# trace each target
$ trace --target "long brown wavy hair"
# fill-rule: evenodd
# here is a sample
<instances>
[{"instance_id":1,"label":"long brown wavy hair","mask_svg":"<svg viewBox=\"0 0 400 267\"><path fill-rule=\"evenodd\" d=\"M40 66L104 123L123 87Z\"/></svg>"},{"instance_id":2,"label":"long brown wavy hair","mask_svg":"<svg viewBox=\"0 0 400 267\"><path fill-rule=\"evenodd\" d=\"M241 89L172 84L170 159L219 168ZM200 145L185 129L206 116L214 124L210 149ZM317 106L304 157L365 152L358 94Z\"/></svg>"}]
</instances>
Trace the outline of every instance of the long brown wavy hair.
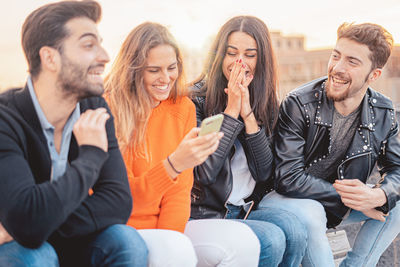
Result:
<instances>
[{"instance_id":1,"label":"long brown wavy hair","mask_svg":"<svg viewBox=\"0 0 400 267\"><path fill-rule=\"evenodd\" d=\"M143 73L147 64L147 57L150 50L155 47L161 45L169 45L174 48L176 54L178 71L178 77L173 88L168 98L175 102L181 96L187 95L184 76L182 57L175 40L166 27L156 23L146 22L133 29L124 41L110 72L105 79L105 95L115 119L116 134L122 152L132 145L133 151L137 152L139 148L143 148L147 157L146 142L144 137L147 124L152 108L152 98L148 91L144 87Z\"/></svg>"},{"instance_id":2,"label":"long brown wavy hair","mask_svg":"<svg viewBox=\"0 0 400 267\"><path fill-rule=\"evenodd\" d=\"M228 81L223 74L222 65L227 49L229 35L235 32L243 32L253 37L257 44L257 61L253 81L249 84L250 102L251 106L258 123L264 125L267 134L271 135L276 124L278 115L277 78L276 64L269 31L265 23L261 20L252 16L237 16L227 21L219 31L212 46L202 73L196 80L191 83L193 85L197 83L203 82L202 88L198 91L192 94L206 97L205 112L207 116L223 112L227 103L227 96L224 91L227 86Z\"/></svg>"}]
</instances>

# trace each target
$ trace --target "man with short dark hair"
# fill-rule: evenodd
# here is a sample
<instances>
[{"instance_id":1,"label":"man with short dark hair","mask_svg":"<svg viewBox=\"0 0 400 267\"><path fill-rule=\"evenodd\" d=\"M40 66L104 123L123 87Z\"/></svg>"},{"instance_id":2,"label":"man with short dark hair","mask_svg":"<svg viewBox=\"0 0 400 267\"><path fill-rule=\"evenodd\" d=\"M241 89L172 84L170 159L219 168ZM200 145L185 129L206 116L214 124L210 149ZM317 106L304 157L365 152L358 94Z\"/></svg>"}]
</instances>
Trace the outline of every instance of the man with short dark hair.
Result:
<instances>
[{"instance_id":1,"label":"man with short dark hair","mask_svg":"<svg viewBox=\"0 0 400 267\"><path fill-rule=\"evenodd\" d=\"M109 58L101 43L96 23L100 20L101 8L96 1L63 1L42 6L28 16L22 28L22 43L29 66L30 75L25 88L10 90L0 95L0 266L90 266L147 266L147 249L144 242L134 228L125 225L131 211L132 203L125 167L114 132L113 120L107 105L101 95L103 91L103 81L101 75Z\"/></svg>"},{"instance_id":2,"label":"man with short dark hair","mask_svg":"<svg viewBox=\"0 0 400 267\"><path fill-rule=\"evenodd\" d=\"M326 226L330 228L345 223L364 222L351 250L340 266L375 266L381 255L400 232L400 205L395 205L399 201L400 183L400 145L398 137L399 126L395 118L393 104L388 98L370 88L370 84L379 78L390 55L393 43L392 36L379 25L369 23L359 24L345 24L339 26L337 43L332 52L328 65L328 76L313 81L298 88L290 93L282 103L280 110L275 146L276 154L276 166L275 177L276 191L267 195L260 204L260 207L277 206L295 213L306 226L308 230L308 247L302 263L303 267L310 266L335 266L326 234ZM366 183L376 163L383 179L373 187L369 187Z\"/></svg>"}]
</instances>

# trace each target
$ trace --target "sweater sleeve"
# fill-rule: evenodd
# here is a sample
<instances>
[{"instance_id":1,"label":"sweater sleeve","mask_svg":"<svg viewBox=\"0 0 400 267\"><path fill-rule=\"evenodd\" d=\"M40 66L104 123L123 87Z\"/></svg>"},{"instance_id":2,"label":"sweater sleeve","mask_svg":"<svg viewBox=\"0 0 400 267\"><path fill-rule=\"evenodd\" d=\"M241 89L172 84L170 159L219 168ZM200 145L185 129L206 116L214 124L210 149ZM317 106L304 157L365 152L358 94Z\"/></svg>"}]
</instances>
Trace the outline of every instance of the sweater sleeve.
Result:
<instances>
[{"instance_id":1,"label":"sweater sleeve","mask_svg":"<svg viewBox=\"0 0 400 267\"><path fill-rule=\"evenodd\" d=\"M132 160L133 154L131 150L127 150L124 156L127 167L129 180L134 199L134 204L133 213L136 210L147 211L145 207L154 208L155 205L159 208L158 219L156 225L157 229L168 229L183 232L190 213L190 193L193 182L193 169L191 168L184 171L174 180L170 178L164 166L162 161L156 163L148 170L139 176L134 176L134 171L132 168ZM190 102L190 107L186 117L184 131L180 137L181 139L196 125L195 106ZM139 214L144 216L147 214ZM155 211L148 211L150 213ZM165 135L171 138L171 136Z\"/></svg>"},{"instance_id":2,"label":"sweater sleeve","mask_svg":"<svg viewBox=\"0 0 400 267\"><path fill-rule=\"evenodd\" d=\"M175 230L183 232L186 223L189 217L190 211L190 192L193 179L192 169L185 170L174 180L170 178L161 161L140 176L133 176L128 166L128 175L134 203L133 208L133 220L149 221L145 217L157 214L157 218L156 225L143 225L138 228L151 228ZM133 221L137 224L138 222Z\"/></svg>"},{"instance_id":3,"label":"sweater sleeve","mask_svg":"<svg viewBox=\"0 0 400 267\"><path fill-rule=\"evenodd\" d=\"M191 202L190 195L193 184L193 168L191 168L186 170L179 175L180 180L179 185L175 187L168 191L162 199L161 205L161 209L158 224L158 228L163 229L168 229L183 232L186 224L190 216L190 208ZM190 110L188 118L186 121L187 122L184 135L186 135L192 128L196 126L196 114L194 105L190 105Z\"/></svg>"},{"instance_id":4,"label":"sweater sleeve","mask_svg":"<svg viewBox=\"0 0 400 267\"><path fill-rule=\"evenodd\" d=\"M134 203L135 207L139 206L146 205L151 202L163 195L179 181L180 177L175 180L171 179L168 174L164 166L162 161L157 163L150 169L139 176L135 176L132 167L132 162L129 158L131 157L125 154L125 160L127 168L129 181L131 190L134 196L141 196L134 199Z\"/></svg>"},{"instance_id":5,"label":"sweater sleeve","mask_svg":"<svg viewBox=\"0 0 400 267\"><path fill-rule=\"evenodd\" d=\"M193 169L191 168L186 170L180 174L180 180L177 185L173 187L165 193L161 200L161 208L157 225L157 229L166 229L184 232L185 227L188 220L190 216L190 194L193 183Z\"/></svg>"}]
</instances>

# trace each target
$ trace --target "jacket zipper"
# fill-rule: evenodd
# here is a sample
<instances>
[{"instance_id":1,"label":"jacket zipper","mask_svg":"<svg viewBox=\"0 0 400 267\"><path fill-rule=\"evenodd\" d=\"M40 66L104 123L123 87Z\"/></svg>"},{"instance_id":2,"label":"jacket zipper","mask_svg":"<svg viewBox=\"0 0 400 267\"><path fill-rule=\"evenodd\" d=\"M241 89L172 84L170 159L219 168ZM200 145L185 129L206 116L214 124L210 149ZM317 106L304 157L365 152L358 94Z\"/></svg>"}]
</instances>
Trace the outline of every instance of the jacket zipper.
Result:
<instances>
[{"instance_id":1,"label":"jacket zipper","mask_svg":"<svg viewBox=\"0 0 400 267\"><path fill-rule=\"evenodd\" d=\"M369 172L368 178L372 171L371 155L370 154L368 158L368 162L369 166L368 164L369 170L368 168ZM370 134L368 131L368 137L367 135L368 141L368 146L371 147L370 142Z\"/></svg>"},{"instance_id":2,"label":"jacket zipper","mask_svg":"<svg viewBox=\"0 0 400 267\"><path fill-rule=\"evenodd\" d=\"M359 157L371 154L371 152L366 152L368 153L362 153L352 157L350 157L344 161L339 165L337 169L338 179L341 180L342 180L340 173L340 170L343 164L348 161Z\"/></svg>"}]
</instances>

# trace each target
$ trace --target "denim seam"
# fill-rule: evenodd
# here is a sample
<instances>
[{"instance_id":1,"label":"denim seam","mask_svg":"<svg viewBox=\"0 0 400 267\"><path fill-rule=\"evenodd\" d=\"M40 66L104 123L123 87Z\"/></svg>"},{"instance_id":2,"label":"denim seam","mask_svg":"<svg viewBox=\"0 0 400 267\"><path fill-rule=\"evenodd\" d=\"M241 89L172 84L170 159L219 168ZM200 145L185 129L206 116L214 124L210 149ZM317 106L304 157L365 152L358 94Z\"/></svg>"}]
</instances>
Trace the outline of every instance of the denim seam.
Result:
<instances>
[{"instance_id":1,"label":"denim seam","mask_svg":"<svg viewBox=\"0 0 400 267\"><path fill-rule=\"evenodd\" d=\"M374 251L372 250L376 249L377 240L381 237L387 225L389 220L391 220L390 216L388 216L386 217L386 221L383 225L379 232L379 233L376 238L364 262L363 263L364 266L370 259L372 254L371 251Z\"/></svg>"}]
</instances>

